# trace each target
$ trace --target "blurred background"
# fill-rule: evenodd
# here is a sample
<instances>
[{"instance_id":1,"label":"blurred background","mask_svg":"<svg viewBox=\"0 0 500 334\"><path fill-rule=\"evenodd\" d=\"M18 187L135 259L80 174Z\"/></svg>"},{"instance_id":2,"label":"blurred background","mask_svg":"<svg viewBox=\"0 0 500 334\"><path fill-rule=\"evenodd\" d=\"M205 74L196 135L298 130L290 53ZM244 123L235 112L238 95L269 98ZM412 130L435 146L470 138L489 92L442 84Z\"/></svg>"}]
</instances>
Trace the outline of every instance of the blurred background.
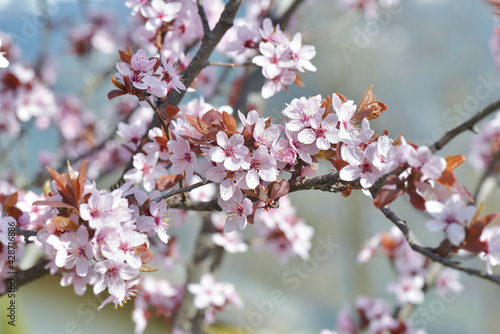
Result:
<instances>
[{"instance_id":1,"label":"blurred background","mask_svg":"<svg viewBox=\"0 0 500 334\"><path fill-rule=\"evenodd\" d=\"M494 20L488 5L478 0L403 0L397 11L389 12L373 23L365 22L361 11L339 11L334 0L315 0L302 7L296 30L302 32L304 44L313 44L318 53L312 61L319 71L302 75L306 88L292 86L267 100L262 113L281 120L281 111L293 98L320 94L325 97L337 91L357 103L365 90L373 84L373 93L390 108L378 119L372 122L372 129L388 129L392 139L404 134L407 139L419 145L430 145L446 131L469 117L478 109L500 98L500 78L496 71L488 45L493 32ZM229 308L219 315L222 321L238 326L253 322L255 333L318 333L322 328L335 328L337 311L360 295L384 298L391 302L395 299L385 291L387 282L396 278L387 260L381 255L361 266L356 264L356 256L363 243L377 231L388 231L392 225L372 205L370 200L358 191L346 199L333 194L308 191L290 195L300 217L315 229L311 253L329 239L335 244L334 251L323 261L293 259L283 266L268 251L250 252L240 255L226 254L218 280L233 282L245 303L245 309ZM5 318L0 325L0 332L46 334L107 332L132 333L134 325L130 317L132 304L114 311L110 305L99 311L95 310L102 300L89 293L84 297L75 296L72 288L60 288L58 277L47 276L20 288L18 295L18 326L5 328ZM446 303L432 291L427 294L426 301L420 308L429 312L424 316L426 333L449 333L460 334L499 333L498 306L500 291L494 284L462 274L460 278L466 289L452 301ZM41 41L48 42L58 71L56 90L64 92L79 92L88 67L107 69L117 59L107 56L97 56L85 63L75 60L69 52L65 31L54 31L49 40L44 39L42 30L36 29L21 46L23 59L33 62L42 46ZM0 0L0 31L21 35L39 11L36 1ZM53 16L54 21L82 22L82 10L92 7L114 12L124 27L130 11L121 0L108 1L57 1L58 9ZM429 246L436 246L441 240L439 234L427 232L423 224L429 219L400 198L392 207L399 216L405 218L419 240ZM36 157L40 150L52 150L57 143L55 133L34 130L25 138L28 160L32 167L37 164ZM180 236L182 251L186 258L191 258L193 242L201 222L193 216L193 221L174 233ZM461 114L453 105L463 105L485 81L499 82L474 108L466 108ZM472 133L466 133L451 142L439 155L468 154ZM456 170L460 180L473 193L480 176L468 163ZM106 93L113 87L106 81L90 101L91 107L101 111L107 102ZM499 190L494 190L486 204L485 213L500 211ZM162 322L153 319L149 323L145 333L165 333ZM311 272L292 282L286 279L296 267ZM177 283L182 282L182 273L175 277L166 277ZM278 294L280 303L271 304L266 302ZM472 260L469 265L484 268L484 263ZM2 310L8 301L4 296L0 301ZM327 172L328 166L324 165L322 171Z\"/></svg>"}]
</instances>

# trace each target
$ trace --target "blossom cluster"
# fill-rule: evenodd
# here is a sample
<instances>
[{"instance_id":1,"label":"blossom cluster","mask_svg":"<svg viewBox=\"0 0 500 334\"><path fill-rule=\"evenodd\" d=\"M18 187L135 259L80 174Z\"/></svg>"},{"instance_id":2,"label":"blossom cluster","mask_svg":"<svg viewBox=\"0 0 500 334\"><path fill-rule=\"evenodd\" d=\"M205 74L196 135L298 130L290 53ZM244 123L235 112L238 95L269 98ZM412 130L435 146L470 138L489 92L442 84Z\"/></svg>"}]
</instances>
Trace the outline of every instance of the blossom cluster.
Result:
<instances>
[{"instance_id":1,"label":"blossom cluster","mask_svg":"<svg viewBox=\"0 0 500 334\"><path fill-rule=\"evenodd\" d=\"M77 173L70 168L67 174L60 175L56 171L50 170L53 177L53 191L47 194L45 199L33 202L34 206L48 206L53 209L44 216L46 220L37 235L37 241L44 250L50 260L46 267L51 273L62 272L61 286L73 285L76 294L83 295L89 285L93 285L94 294L98 294L107 289L110 295L101 306L112 301L115 305L121 305L135 295L140 272L147 269L146 264L151 261L153 255L149 248L149 234L157 235L163 242L167 242L166 230L170 227L165 205L150 200L148 196L137 188L126 184L116 189L100 191L96 189L95 182L86 181L86 166L84 162Z\"/></svg>"},{"instance_id":2,"label":"blossom cluster","mask_svg":"<svg viewBox=\"0 0 500 334\"><path fill-rule=\"evenodd\" d=\"M243 25L234 27L232 33L238 38L226 44L226 52L236 58L243 58L243 55L248 57L258 51L259 54L252 58L252 62L262 68L262 74L267 80L262 89L261 93L263 98L269 98L299 79L296 72L316 71L316 67L309 61L317 54L313 45L302 45L302 37L300 33L296 33L291 40L280 28L279 24L274 26L270 18L265 18L262 23L262 27Z\"/></svg>"}]
</instances>

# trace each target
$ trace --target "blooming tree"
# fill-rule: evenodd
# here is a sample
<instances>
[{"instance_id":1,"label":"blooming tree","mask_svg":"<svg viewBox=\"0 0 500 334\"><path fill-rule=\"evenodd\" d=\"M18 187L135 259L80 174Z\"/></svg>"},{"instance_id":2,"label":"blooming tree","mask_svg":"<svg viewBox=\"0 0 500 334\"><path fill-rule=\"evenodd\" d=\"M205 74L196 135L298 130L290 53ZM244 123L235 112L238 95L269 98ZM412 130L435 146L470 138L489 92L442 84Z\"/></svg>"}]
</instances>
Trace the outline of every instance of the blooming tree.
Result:
<instances>
[{"instance_id":1,"label":"blooming tree","mask_svg":"<svg viewBox=\"0 0 500 334\"><path fill-rule=\"evenodd\" d=\"M314 72L315 47L304 43L301 33L288 30L290 18L303 3L296 0L278 17L271 1L211 0L128 0L132 27L124 33L114 33L114 18L102 12L88 11L88 25L69 31L72 52L79 57L90 57L93 52L116 53L119 57L110 73L114 88L107 95L113 106L106 123L113 125L109 137L101 137L103 120L85 108L84 97L54 92L49 59L44 55L35 66L22 63L15 40L3 32L0 36L0 135L18 141L32 124L42 131L52 126L58 131L62 145L54 152L39 155L41 165L53 166L39 171L31 184L23 184L14 173L5 173L0 183L0 294L8 291L7 277L17 269L17 287L47 274L61 276L61 286L72 286L76 295L83 295L89 287L94 294L106 296L99 309L109 303L117 307L133 299L132 314L136 333L144 333L149 317L159 317L168 322L172 333L200 333L203 327L216 321L217 313L227 307L244 308L237 283L217 282L216 275L224 253L243 253L251 249L268 248L282 264L292 257L309 258L314 227L299 217L287 194L312 189L341 194L347 202L351 193L359 190L393 225L389 232L376 233L362 248L357 261L364 264L380 249L393 266L397 278L387 284L387 291L394 295L393 304L375 297L359 296L354 303L357 314L348 306L339 312L336 331L325 329L321 333L423 333L402 310L422 304L430 288L441 294L463 290L458 273L463 272L500 285L500 277L493 272L500 263L500 228L493 223L498 213L482 214L484 198L473 195L459 182L454 170L465 161L465 155L439 156L439 150L457 136L500 108L500 101L494 102L429 146L417 145L401 134L373 128L370 121L383 116L389 106L377 100L370 86L357 102L335 91L327 96L293 97L282 109L283 120L274 120L248 102L252 83L257 83L259 96L264 100L294 85L304 86L301 77ZM484 172L483 181L498 174L500 157L500 123L498 114L474 136L473 165ZM416 239L405 221L389 207L400 196L428 218L422 222L431 232L439 232L443 240L435 249ZM203 221L191 261L182 261L175 229L189 222L192 212L200 212ZM342 1L342 9L361 8L367 20L376 17L378 8L398 6L398 1ZM152 277L153 270L168 272L183 264L188 269L183 285ZM17 266L26 249L39 248L39 261L24 271ZM232 87L225 106L208 103L225 94L217 88L222 80L230 80ZM485 261L485 268L469 267L462 256L475 256ZM119 182L107 188L97 186L105 175ZM242 230L254 229L256 236L251 240L242 237ZM498 45L497 32L491 44L497 62ZM331 170L318 176L319 162ZM440 263L445 269L434 271L434 263ZM226 61L210 61L215 54Z\"/></svg>"}]
</instances>

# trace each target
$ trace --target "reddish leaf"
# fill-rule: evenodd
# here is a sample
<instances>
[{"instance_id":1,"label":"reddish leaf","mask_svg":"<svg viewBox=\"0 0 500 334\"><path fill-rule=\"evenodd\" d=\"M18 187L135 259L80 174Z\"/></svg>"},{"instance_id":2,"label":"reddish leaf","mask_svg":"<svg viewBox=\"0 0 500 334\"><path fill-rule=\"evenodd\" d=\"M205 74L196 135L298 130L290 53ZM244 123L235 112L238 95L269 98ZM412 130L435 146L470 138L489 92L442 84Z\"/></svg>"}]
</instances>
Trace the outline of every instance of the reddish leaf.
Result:
<instances>
[{"instance_id":1,"label":"reddish leaf","mask_svg":"<svg viewBox=\"0 0 500 334\"><path fill-rule=\"evenodd\" d=\"M66 188L66 181L58 172L53 169L49 167L46 167L51 175L53 179L56 183L57 187L59 190L64 191Z\"/></svg>"},{"instance_id":2,"label":"reddish leaf","mask_svg":"<svg viewBox=\"0 0 500 334\"><path fill-rule=\"evenodd\" d=\"M176 106L168 105L165 108L165 114L167 115L168 119L172 120L178 113L180 110L181 109Z\"/></svg>"},{"instance_id":3,"label":"reddish leaf","mask_svg":"<svg viewBox=\"0 0 500 334\"><path fill-rule=\"evenodd\" d=\"M478 253L482 252L487 251L487 243L480 240L481 235L485 227L499 216L500 214L496 213L494 213L481 217L480 219L474 220L472 224L468 227L466 237L463 244L461 248L473 253Z\"/></svg>"},{"instance_id":4,"label":"reddish leaf","mask_svg":"<svg viewBox=\"0 0 500 334\"><path fill-rule=\"evenodd\" d=\"M3 204L4 207L15 206L18 200L18 193L16 192L10 195L6 198L4 203Z\"/></svg>"},{"instance_id":5,"label":"reddish leaf","mask_svg":"<svg viewBox=\"0 0 500 334\"><path fill-rule=\"evenodd\" d=\"M231 115L224 111L223 110L222 117L224 126L225 124L226 129L229 133L233 134L237 132L236 127L237 129L237 124L235 118Z\"/></svg>"},{"instance_id":6,"label":"reddish leaf","mask_svg":"<svg viewBox=\"0 0 500 334\"><path fill-rule=\"evenodd\" d=\"M183 179L182 176L178 175L167 174L159 177L156 183L156 190L163 191L170 189L176 185L177 183Z\"/></svg>"},{"instance_id":7,"label":"reddish leaf","mask_svg":"<svg viewBox=\"0 0 500 334\"><path fill-rule=\"evenodd\" d=\"M190 115L185 114L184 116L188 121L199 133L204 134L206 133L205 128L201 126L198 118Z\"/></svg>"},{"instance_id":8,"label":"reddish leaf","mask_svg":"<svg viewBox=\"0 0 500 334\"><path fill-rule=\"evenodd\" d=\"M130 55L126 53L129 49L129 46L127 46L127 48L126 52L124 52L120 50L118 50L119 54L119 57L121 61L126 63L130 64L131 60L132 53Z\"/></svg>"},{"instance_id":9,"label":"reddish leaf","mask_svg":"<svg viewBox=\"0 0 500 334\"><path fill-rule=\"evenodd\" d=\"M127 94L127 92L120 90L111 90L107 95L108 99L111 100L114 98Z\"/></svg>"},{"instance_id":10,"label":"reddish leaf","mask_svg":"<svg viewBox=\"0 0 500 334\"><path fill-rule=\"evenodd\" d=\"M125 90L125 85L119 81L114 78L114 76L111 76L111 81L113 85L121 90Z\"/></svg>"},{"instance_id":11,"label":"reddish leaf","mask_svg":"<svg viewBox=\"0 0 500 334\"><path fill-rule=\"evenodd\" d=\"M57 208L78 209L74 207L74 206L60 201L50 200L39 200L41 201L37 201L33 202L33 205L45 205Z\"/></svg>"},{"instance_id":12,"label":"reddish leaf","mask_svg":"<svg viewBox=\"0 0 500 334\"><path fill-rule=\"evenodd\" d=\"M340 93L336 92L333 94L336 94L338 96L342 103L344 103L348 101L348 99L343 95Z\"/></svg>"},{"instance_id":13,"label":"reddish leaf","mask_svg":"<svg viewBox=\"0 0 500 334\"><path fill-rule=\"evenodd\" d=\"M375 96L371 89L372 89L373 85L371 85L364 93L358 104L358 110L363 108L371 103L375 101Z\"/></svg>"},{"instance_id":14,"label":"reddish leaf","mask_svg":"<svg viewBox=\"0 0 500 334\"><path fill-rule=\"evenodd\" d=\"M388 108L384 103L376 101L362 108L358 108L351 119L351 124L356 124L361 123L364 118L370 120L378 118L383 112L384 111L388 109Z\"/></svg>"},{"instance_id":15,"label":"reddish leaf","mask_svg":"<svg viewBox=\"0 0 500 334\"><path fill-rule=\"evenodd\" d=\"M466 157L463 155L456 155L454 156L449 156L445 158L447 165L446 169L448 170L452 170L455 169L466 161Z\"/></svg>"},{"instance_id":16,"label":"reddish leaf","mask_svg":"<svg viewBox=\"0 0 500 334\"><path fill-rule=\"evenodd\" d=\"M413 191L409 191L407 192L409 195L410 199L410 203L417 209L422 211L426 211L425 205L425 201L420 195Z\"/></svg>"},{"instance_id":17,"label":"reddish leaf","mask_svg":"<svg viewBox=\"0 0 500 334\"><path fill-rule=\"evenodd\" d=\"M381 188L378 192L376 197L373 201L374 206L378 209L381 209L392 202L397 198L406 192L402 189L395 189Z\"/></svg>"},{"instance_id":18,"label":"reddish leaf","mask_svg":"<svg viewBox=\"0 0 500 334\"><path fill-rule=\"evenodd\" d=\"M289 192L290 188L289 184L287 180L282 179L278 182L272 182L268 187L269 190L270 188L269 195L269 199L274 200L279 198L285 195Z\"/></svg>"},{"instance_id":19,"label":"reddish leaf","mask_svg":"<svg viewBox=\"0 0 500 334\"><path fill-rule=\"evenodd\" d=\"M457 181L457 178L455 174L452 170L445 169L442 173L439 179L437 179L438 182L443 185L449 187L453 187Z\"/></svg>"}]
</instances>

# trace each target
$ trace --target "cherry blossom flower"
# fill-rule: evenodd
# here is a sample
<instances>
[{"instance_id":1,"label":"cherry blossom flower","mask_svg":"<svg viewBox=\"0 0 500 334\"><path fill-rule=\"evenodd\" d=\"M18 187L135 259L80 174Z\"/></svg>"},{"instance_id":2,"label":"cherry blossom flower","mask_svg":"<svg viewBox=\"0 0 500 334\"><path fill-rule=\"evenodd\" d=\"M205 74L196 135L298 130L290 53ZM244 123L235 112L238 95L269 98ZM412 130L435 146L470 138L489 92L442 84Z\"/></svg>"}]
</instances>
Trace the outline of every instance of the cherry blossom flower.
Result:
<instances>
[{"instance_id":1,"label":"cherry blossom flower","mask_svg":"<svg viewBox=\"0 0 500 334\"><path fill-rule=\"evenodd\" d=\"M122 262L118 262L110 260L104 260L97 263L94 267L94 271L100 275L93 288L94 294L98 294L107 288L109 293L118 299L121 300L125 299L127 291L126 290L126 281L134 279L139 273L139 269Z\"/></svg>"},{"instance_id":2,"label":"cherry blossom flower","mask_svg":"<svg viewBox=\"0 0 500 334\"><path fill-rule=\"evenodd\" d=\"M259 50L262 55L256 56L252 59L252 62L259 66L263 68L263 73L266 78L273 78L279 74L283 69L291 68L294 64L293 60L290 59L289 55L290 51L288 45L280 44L276 46L272 43L268 42L261 42L259 45Z\"/></svg>"},{"instance_id":3,"label":"cherry blossom flower","mask_svg":"<svg viewBox=\"0 0 500 334\"><path fill-rule=\"evenodd\" d=\"M242 253L248 251L248 245L242 240L240 234L236 231L229 233L214 233L212 237L212 241L217 245L223 247L226 252L230 253Z\"/></svg>"},{"instance_id":4,"label":"cherry blossom flower","mask_svg":"<svg viewBox=\"0 0 500 334\"><path fill-rule=\"evenodd\" d=\"M235 191L234 195L230 199L226 201L221 198L218 199L218 203L221 207L227 214L226 223L223 230L227 233L231 232L235 230L238 225L242 231L246 227L247 223L247 219L246 217L252 213L252 203L247 197L243 198L243 194L239 191Z\"/></svg>"},{"instance_id":5,"label":"cherry blossom flower","mask_svg":"<svg viewBox=\"0 0 500 334\"><path fill-rule=\"evenodd\" d=\"M118 262L125 262L131 266L131 267L139 269L141 267L142 263L141 259L136 250L140 246L147 243L148 239L145 234L136 232L135 230L123 226L115 229L113 236L107 239L105 244L101 248L101 254L108 259Z\"/></svg>"},{"instance_id":6,"label":"cherry blossom flower","mask_svg":"<svg viewBox=\"0 0 500 334\"><path fill-rule=\"evenodd\" d=\"M247 186L251 189L256 188L259 184L261 179L265 181L270 182L275 181L277 178L276 160L274 158L269 152L267 146L259 146L252 154L247 156L242 166L243 168L248 170L246 176L246 180Z\"/></svg>"},{"instance_id":7,"label":"cherry blossom flower","mask_svg":"<svg viewBox=\"0 0 500 334\"><path fill-rule=\"evenodd\" d=\"M281 112L292 120L286 123L286 129L293 131L300 131L311 126L311 122L320 123L325 109L321 105L322 99L321 95L317 95L307 99L303 97L299 99L296 98Z\"/></svg>"},{"instance_id":8,"label":"cherry blossom flower","mask_svg":"<svg viewBox=\"0 0 500 334\"><path fill-rule=\"evenodd\" d=\"M142 153L135 154L133 157L133 163L134 169L129 170L124 176L124 180L133 184L139 184L142 182L145 190L149 192L155 188L155 180L161 176L167 174L166 170L162 165L157 164L159 156L158 151L154 154L145 155Z\"/></svg>"},{"instance_id":9,"label":"cherry blossom flower","mask_svg":"<svg viewBox=\"0 0 500 334\"><path fill-rule=\"evenodd\" d=\"M289 47L291 51L291 56L295 63L294 65L298 71L303 72L306 70L313 72L317 71L316 67L309 61L316 55L316 51L314 46L310 45L302 45L302 37L300 33L296 33L290 43L289 42Z\"/></svg>"},{"instance_id":10,"label":"cherry blossom flower","mask_svg":"<svg viewBox=\"0 0 500 334\"><path fill-rule=\"evenodd\" d=\"M404 305L408 303L417 304L421 304L424 300L425 296L422 290L425 282L424 277L418 275L411 277L401 277L399 281L395 282L390 282L387 287L387 291L396 295L396 298L399 305Z\"/></svg>"},{"instance_id":11,"label":"cherry blossom flower","mask_svg":"<svg viewBox=\"0 0 500 334\"><path fill-rule=\"evenodd\" d=\"M476 208L472 205L467 206L458 194L454 194L444 203L433 200L425 202L426 211L434 218L426 223L426 227L431 231L439 231L446 230L446 236L453 245L458 246L462 243L465 238L465 228L463 224L475 214Z\"/></svg>"},{"instance_id":12,"label":"cherry blossom flower","mask_svg":"<svg viewBox=\"0 0 500 334\"><path fill-rule=\"evenodd\" d=\"M315 143L319 150L328 150L332 144L339 142L339 131L336 127L338 123L337 116L333 113L331 113L320 122L316 122L315 120L311 120L311 128L306 128L299 132L297 137L300 142L306 144L310 144Z\"/></svg>"},{"instance_id":13,"label":"cherry blossom flower","mask_svg":"<svg viewBox=\"0 0 500 334\"><path fill-rule=\"evenodd\" d=\"M486 261L486 266L488 274L493 274L493 267L500 264L500 227L496 226L492 227L488 227L484 229L481 235L480 240L487 243L487 252L480 253L480 258Z\"/></svg>"},{"instance_id":14,"label":"cherry blossom flower","mask_svg":"<svg viewBox=\"0 0 500 334\"><path fill-rule=\"evenodd\" d=\"M220 166L216 166L207 170L206 175L208 180L215 182L220 183L220 191L221 199L225 201L229 200L240 188L244 187L244 181L247 173L241 170L239 171L234 171L228 170Z\"/></svg>"},{"instance_id":15,"label":"cherry blossom flower","mask_svg":"<svg viewBox=\"0 0 500 334\"><path fill-rule=\"evenodd\" d=\"M360 177L360 183L363 188L370 188L382 174L380 170L372 162L377 155L377 150L376 143L372 143L366 147L364 151L361 151L358 147L348 146L344 146L342 149L342 158L350 164L341 169L339 176L342 180L349 181L353 181Z\"/></svg>"},{"instance_id":16,"label":"cherry blossom flower","mask_svg":"<svg viewBox=\"0 0 500 334\"><path fill-rule=\"evenodd\" d=\"M89 241L89 234L87 229L83 224L78 229L76 233L67 233L63 234L61 238L63 242L67 242L66 250L67 254L67 257L65 265L65 269L70 269L75 267L77 275L83 277L87 276L90 268L89 260L93 258L92 246Z\"/></svg>"},{"instance_id":17,"label":"cherry blossom flower","mask_svg":"<svg viewBox=\"0 0 500 334\"><path fill-rule=\"evenodd\" d=\"M124 76L128 76L131 81L133 86L138 89L145 90L149 88L149 86L143 80L153 75L153 69L158 60L159 59L151 59L147 57L146 53L143 49L139 49L131 58L130 64L123 62L118 62L116 66L119 72L115 75L120 79Z\"/></svg>"},{"instance_id":18,"label":"cherry blossom flower","mask_svg":"<svg viewBox=\"0 0 500 334\"><path fill-rule=\"evenodd\" d=\"M212 275L208 273L202 275L199 284L193 283L188 284L188 291L192 293L195 297L193 302L195 307L199 309L203 309L211 305L218 306L223 306L226 302L226 298L223 292L223 286L219 283L217 283Z\"/></svg>"},{"instance_id":19,"label":"cherry blossom flower","mask_svg":"<svg viewBox=\"0 0 500 334\"><path fill-rule=\"evenodd\" d=\"M89 271L86 276L83 277L78 275L74 272L69 272L65 273L61 279L60 284L64 287L72 285L76 294L80 296L84 295L87 289L87 285L94 285L98 278L98 274L92 271Z\"/></svg>"},{"instance_id":20,"label":"cherry blossom flower","mask_svg":"<svg viewBox=\"0 0 500 334\"><path fill-rule=\"evenodd\" d=\"M254 130L253 132L253 136L257 143L263 145L268 146L266 147L271 148L273 144L277 141L280 135L280 130L278 126L273 124L266 128L266 119L260 118L255 124Z\"/></svg>"},{"instance_id":21,"label":"cherry blossom flower","mask_svg":"<svg viewBox=\"0 0 500 334\"><path fill-rule=\"evenodd\" d=\"M446 168L447 164L444 158L438 156L434 156L432 152L428 147L424 146L420 146L417 150L411 150L408 155L407 160L409 165L415 168L419 168L425 177L429 179L438 179Z\"/></svg>"},{"instance_id":22,"label":"cherry blossom flower","mask_svg":"<svg viewBox=\"0 0 500 334\"><path fill-rule=\"evenodd\" d=\"M185 171L186 178L189 183L193 175L194 169L197 165L196 155L191 150L189 143L185 140L181 138L176 139L178 140L172 140L168 141L167 145L171 153L170 160L172 163L171 172L175 174L181 174Z\"/></svg>"},{"instance_id":23,"label":"cherry blossom flower","mask_svg":"<svg viewBox=\"0 0 500 334\"><path fill-rule=\"evenodd\" d=\"M130 142L134 144L133 149L134 151L146 132L147 128L146 123L137 118L133 123L129 124L122 122L118 123L118 127L117 134L122 137L129 140Z\"/></svg>"},{"instance_id":24,"label":"cherry blossom flower","mask_svg":"<svg viewBox=\"0 0 500 334\"><path fill-rule=\"evenodd\" d=\"M163 67L162 72L162 82L166 83L166 88L169 90L175 89L176 91L180 93L180 89L182 90L186 90L186 86L182 83L180 74L178 72L178 67L176 63L162 56L162 63Z\"/></svg>"},{"instance_id":25,"label":"cherry blossom flower","mask_svg":"<svg viewBox=\"0 0 500 334\"><path fill-rule=\"evenodd\" d=\"M296 74L292 71L286 70L288 69L284 69L276 75L272 76L266 73L264 75L268 80L263 86L261 92L262 98L266 99L274 95L286 87L294 82L296 78Z\"/></svg>"},{"instance_id":26,"label":"cherry blossom flower","mask_svg":"<svg viewBox=\"0 0 500 334\"><path fill-rule=\"evenodd\" d=\"M162 0L152 0L150 6L142 6L140 10L143 16L149 20L146 23L146 28L149 30L155 30L161 27L162 23L168 23L174 20L177 16L182 7L182 4L176 1L172 2L166 2Z\"/></svg>"},{"instance_id":27,"label":"cherry blossom flower","mask_svg":"<svg viewBox=\"0 0 500 334\"><path fill-rule=\"evenodd\" d=\"M338 118L340 124L339 128L341 137L350 140L351 136L350 132L354 131L355 127L351 122L351 118L352 118L356 109L356 106L352 100L348 100L344 104L336 94L332 94L332 106Z\"/></svg>"},{"instance_id":28,"label":"cherry blossom flower","mask_svg":"<svg viewBox=\"0 0 500 334\"><path fill-rule=\"evenodd\" d=\"M227 44L225 50L227 52L233 52L237 55L247 54L249 51L254 52L257 47L258 43L261 41L259 29L256 27L250 27L246 25L242 25L240 26L235 26L232 28L235 32L236 36L235 40Z\"/></svg>"},{"instance_id":29,"label":"cherry blossom flower","mask_svg":"<svg viewBox=\"0 0 500 334\"><path fill-rule=\"evenodd\" d=\"M435 284L437 294L442 297L446 296L446 292L450 291L456 295L460 294L464 290L464 286L459 280L460 275L458 271L448 268L444 268L439 274L436 279L434 284Z\"/></svg>"},{"instance_id":30,"label":"cherry blossom flower","mask_svg":"<svg viewBox=\"0 0 500 334\"><path fill-rule=\"evenodd\" d=\"M218 146L210 147L209 155L210 159L215 162L223 163L224 167L229 170L234 171L238 170L242 164L249 150L244 144L244 140L242 135L238 134L233 134L229 139L225 132L219 131L216 137Z\"/></svg>"},{"instance_id":31,"label":"cherry blossom flower","mask_svg":"<svg viewBox=\"0 0 500 334\"><path fill-rule=\"evenodd\" d=\"M166 203L164 202L158 202L152 201L149 205L149 210L152 216L141 215L137 222L137 229L141 232L148 232L152 230L156 233L162 242L168 243L169 237L167 233L171 225L167 216L168 215Z\"/></svg>"}]
</instances>

